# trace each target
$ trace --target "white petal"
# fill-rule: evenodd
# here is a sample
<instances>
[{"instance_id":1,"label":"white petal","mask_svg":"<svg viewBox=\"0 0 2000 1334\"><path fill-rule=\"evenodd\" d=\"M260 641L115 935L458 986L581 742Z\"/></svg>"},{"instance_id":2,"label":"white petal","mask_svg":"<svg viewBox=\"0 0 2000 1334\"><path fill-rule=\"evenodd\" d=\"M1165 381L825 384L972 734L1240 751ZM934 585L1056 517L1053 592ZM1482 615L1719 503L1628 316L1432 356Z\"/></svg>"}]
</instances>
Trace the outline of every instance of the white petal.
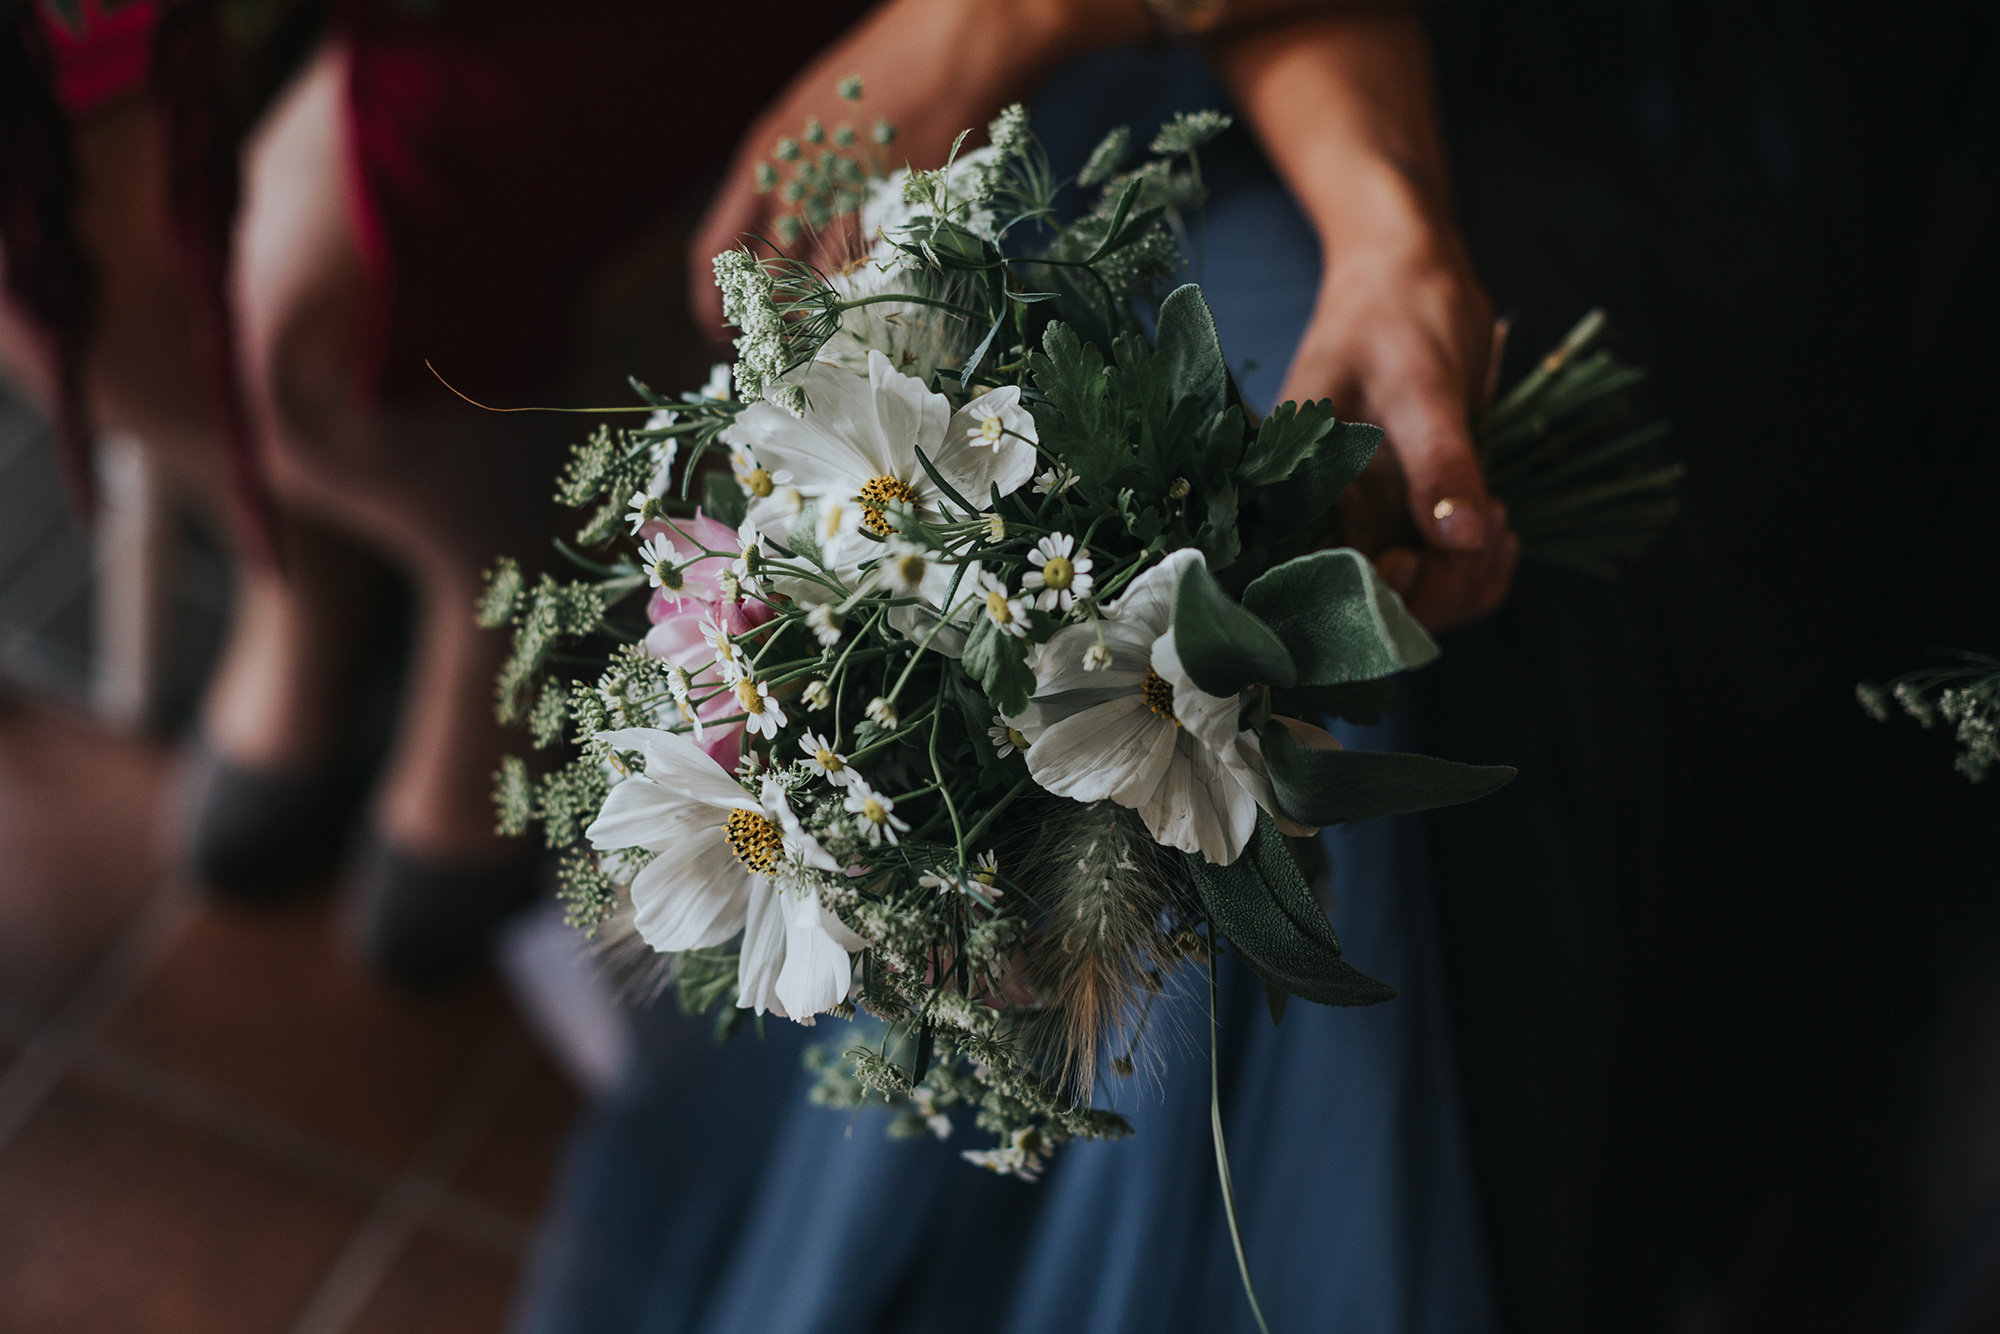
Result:
<instances>
[{"instance_id":1,"label":"white petal","mask_svg":"<svg viewBox=\"0 0 2000 1334\"><path fill-rule=\"evenodd\" d=\"M1237 859L1255 827L1257 804L1236 771L1193 738L1180 734L1176 751L1157 790L1137 809L1157 841L1190 853L1198 852L1216 865L1226 865Z\"/></svg>"},{"instance_id":2,"label":"white petal","mask_svg":"<svg viewBox=\"0 0 2000 1334\"><path fill-rule=\"evenodd\" d=\"M647 777L634 776L616 784L609 793L597 817L584 832L592 847L602 851L636 847L658 850L691 813L701 808Z\"/></svg>"},{"instance_id":3,"label":"white petal","mask_svg":"<svg viewBox=\"0 0 2000 1334\"><path fill-rule=\"evenodd\" d=\"M761 877L750 883L738 972L738 1007L789 1017L776 988L784 964L786 952L786 935L783 909L777 892Z\"/></svg>"},{"instance_id":4,"label":"white petal","mask_svg":"<svg viewBox=\"0 0 2000 1334\"><path fill-rule=\"evenodd\" d=\"M748 406L722 434L723 442L734 448L749 450L760 466L772 473L790 471L791 485L810 498L832 489L845 492L876 472L875 461L861 444L880 434L870 425L863 427L852 419L858 415L874 416L866 385L846 373L832 371L808 378L811 405L803 418L765 401ZM780 493L752 502L759 529L774 532L772 506Z\"/></svg>"},{"instance_id":5,"label":"white petal","mask_svg":"<svg viewBox=\"0 0 2000 1334\"><path fill-rule=\"evenodd\" d=\"M1109 798L1135 807L1156 789L1163 771L1172 756L1178 728L1151 712L1140 695L1130 693L1048 725L1030 747L1027 758L1031 774L1048 791L1084 802Z\"/></svg>"},{"instance_id":6,"label":"white petal","mask_svg":"<svg viewBox=\"0 0 2000 1334\"><path fill-rule=\"evenodd\" d=\"M783 904L786 923L784 963L775 988L788 1016L798 1020L823 1012L846 997L851 979L851 967L848 953L825 929L821 921L822 911L816 897L799 899L787 896Z\"/></svg>"},{"instance_id":7,"label":"white petal","mask_svg":"<svg viewBox=\"0 0 2000 1334\"><path fill-rule=\"evenodd\" d=\"M1240 698L1216 696L1203 691L1190 680L1178 659L1173 630L1169 630L1154 642L1151 658L1152 669L1173 686L1173 708L1177 719L1202 744L1219 753L1225 753L1234 747L1243 706Z\"/></svg>"},{"instance_id":8,"label":"white petal","mask_svg":"<svg viewBox=\"0 0 2000 1334\"><path fill-rule=\"evenodd\" d=\"M877 434L871 442L855 442L874 452L881 465L877 473L894 475L912 484L921 494L927 491L935 495L935 488L916 461L915 448L921 445L934 462L950 416L950 404L942 395L932 392L918 378L900 372L880 351L869 351L869 387L873 395L872 424Z\"/></svg>"},{"instance_id":9,"label":"white petal","mask_svg":"<svg viewBox=\"0 0 2000 1334\"><path fill-rule=\"evenodd\" d=\"M1047 642L1035 666L1037 681L1035 695L1039 700L1072 691L1113 688L1137 693L1149 667L1149 656L1153 635L1136 642L1130 635L1113 634L1113 625L1106 623L1106 644L1112 654L1111 666L1098 671L1086 671L1083 666L1085 653L1098 641L1093 626L1082 624L1065 627Z\"/></svg>"},{"instance_id":10,"label":"white petal","mask_svg":"<svg viewBox=\"0 0 2000 1334\"><path fill-rule=\"evenodd\" d=\"M1039 458L1031 442L1038 439L1032 415L1019 403L1020 388L1010 385L979 396L952 416L935 451L925 448L938 468L967 501L983 511L990 505L990 489L995 486L1004 497L1032 479ZM968 433L977 429L986 416L998 416L1007 430L1026 437L1025 441L1005 434L996 448L971 438Z\"/></svg>"},{"instance_id":11,"label":"white petal","mask_svg":"<svg viewBox=\"0 0 2000 1334\"><path fill-rule=\"evenodd\" d=\"M758 809L758 804L717 761L687 735L657 729L635 728L599 733L596 737L619 751L639 750L646 759L646 775L671 791L705 805L721 809Z\"/></svg>"},{"instance_id":12,"label":"white petal","mask_svg":"<svg viewBox=\"0 0 2000 1334\"><path fill-rule=\"evenodd\" d=\"M1136 577L1117 601L1105 607L1107 615L1134 627L1143 627L1150 632L1149 639L1156 638L1170 628L1173 602L1179 579L1189 563L1203 560L1201 552L1194 548L1182 548L1170 554L1158 564Z\"/></svg>"},{"instance_id":13,"label":"white petal","mask_svg":"<svg viewBox=\"0 0 2000 1334\"><path fill-rule=\"evenodd\" d=\"M668 849L645 866L634 879L631 890L636 925L642 937L657 950L670 952L721 944L743 928L752 875L733 854L718 827L691 841L691 847Z\"/></svg>"}]
</instances>

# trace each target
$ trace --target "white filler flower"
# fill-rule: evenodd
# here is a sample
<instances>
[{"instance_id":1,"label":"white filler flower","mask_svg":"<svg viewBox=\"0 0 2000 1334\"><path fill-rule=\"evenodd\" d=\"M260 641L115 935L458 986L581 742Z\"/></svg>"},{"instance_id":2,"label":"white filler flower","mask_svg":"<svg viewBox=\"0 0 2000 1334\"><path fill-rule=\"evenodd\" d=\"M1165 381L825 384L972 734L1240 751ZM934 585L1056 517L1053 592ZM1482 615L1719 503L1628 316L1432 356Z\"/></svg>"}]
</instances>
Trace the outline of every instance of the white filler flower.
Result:
<instances>
[{"instance_id":1,"label":"white filler flower","mask_svg":"<svg viewBox=\"0 0 2000 1334\"><path fill-rule=\"evenodd\" d=\"M994 486L1007 495L1028 482L1035 468L1035 426L1014 385L984 393L954 415L948 400L871 350L866 378L835 366L815 364L803 381L809 404L801 417L767 403L753 404L738 416L723 436L732 447L750 452L772 475L789 474L793 488L825 512L853 507L857 522L820 533L827 563L851 581L860 563L880 549L866 537L888 538L894 531L888 512L900 506L931 522L944 522L945 495L916 458L919 448L957 492L982 510ZM789 533L794 518L776 492L764 497L753 486L748 516L764 533ZM997 414L1010 433L996 449L974 444L966 433L985 414Z\"/></svg>"},{"instance_id":2,"label":"white filler flower","mask_svg":"<svg viewBox=\"0 0 2000 1334\"><path fill-rule=\"evenodd\" d=\"M1203 559L1199 550L1178 550L1134 580L1120 600L1106 607L1100 625L1110 663L1087 673L1083 649L1100 631L1091 625L1072 625L1056 634L1036 663L1037 688L1025 713L1012 722L1030 742L1026 757L1032 776L1049 791L1084 802L1108 799L1138 812L1157 841L1223 865L1235 861L1255 829L1257 806L1272 804L1256 734L1239 730L1240 699L1206 694L1185 675L1174 647L1170 613L1178 580L1189 562Z\"/></svg>"},{"instance_id":3,"label":"white filler flower","mask_svg":"<svg viewBox=\"0 0 2000 1334\"><path fill-rule=\"evenodd\" d=\"M1073 535L1057 533L1042 537L1027 557L1034 568L1023 576L1023 589L1034 595L1035 606L1044 611L1070 611L1077 598L1088 597L1094 585L1093 562L1087 551L1078 551Z\"/></svg>"},{"instance_id":4,"label":"white filler flower","mask_svg":"<svg viewBox=\"0 0 2000 1334\"><path fill-rule=\"evenodd\" d=\"M824 907L802 868L831 871L838 865L793 819L776 784L767 784L760 802L687 737L650 728L598 734L615 750L643 754L646 768L616 784L585 835L600 852L637 847L660 853L639 870L630 887L637 931L654 949L671 952L718 945L743 932L739 969L739 1006L804 1021L845 999L851 980L849 955L864 943Z\"/></svg>"}]
</instances>

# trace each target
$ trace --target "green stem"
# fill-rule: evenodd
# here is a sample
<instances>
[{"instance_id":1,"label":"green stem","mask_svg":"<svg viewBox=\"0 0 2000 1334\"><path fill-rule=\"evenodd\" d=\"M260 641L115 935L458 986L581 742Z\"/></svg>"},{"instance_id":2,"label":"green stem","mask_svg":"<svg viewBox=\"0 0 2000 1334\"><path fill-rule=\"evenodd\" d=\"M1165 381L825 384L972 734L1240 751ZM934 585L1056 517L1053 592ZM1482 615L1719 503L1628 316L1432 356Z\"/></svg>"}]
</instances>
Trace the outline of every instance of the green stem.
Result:
<instances>
[{"instance_id":1,"label":"green stem","mask_svg":"<svg viewBox=\"0 0 2000 1334\"><path fill-rule=\"evenodd\" d=\"M1252 1283L1240 1229L1227 1155L1220 1107L1218 1026L1217 1021L1216 938L1214 926L1210 921L1208 948L1210 1050L1211 1082L1211 1123L1219 1180L1223 1196L1226 1216L1242 1283L1254 1318L1262 1334L1270 1334Z\"/></svg>"}]
</instances>

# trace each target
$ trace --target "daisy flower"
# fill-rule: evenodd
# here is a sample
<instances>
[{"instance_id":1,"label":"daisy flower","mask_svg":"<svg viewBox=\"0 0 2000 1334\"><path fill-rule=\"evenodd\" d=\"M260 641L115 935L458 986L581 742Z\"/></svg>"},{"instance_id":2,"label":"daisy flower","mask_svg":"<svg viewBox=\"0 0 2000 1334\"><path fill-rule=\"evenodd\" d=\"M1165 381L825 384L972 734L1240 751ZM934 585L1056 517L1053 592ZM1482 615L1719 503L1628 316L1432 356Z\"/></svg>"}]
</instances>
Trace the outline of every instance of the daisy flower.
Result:
<instances>
[{"instance_id":1,"label":"daisy flower","mask_svg":"<svg viewBox=\"0 0 2000 1334\"><path fill-rule=\"evenodd\" d=\"M670 594L680 593L685 588L686 578L680 564L681 554L665 533L653 535L640 546L639 555L650 586Z\"/></svg>"},{"instance_id":2,"label":"daisy flower","mask_svg":"<svg viewBox=\"0 0 2000 1334\"><path fill-rule=\"evenodd\" d=\"M1256 734L1239 728L1240 698L1212 696L1200 690L1183 671L1174 644L1170 613L1179 576L1201 552L1182 548L1136 578L1096 625L1073 625L1057 633L1035 664L1037 687L1024 714L1011 721L1031 743L1026 753L1030 773L1046 790L1081 801L1109 800L1136 811L1157 841L1226 866L1237 858L1255 828L1257 807L1273 805ZM1084 643L1101 633L1109 664L1094 672L1084 672Z\"/></svg>"},{"instance_id":3,"label":"daisy flower","mask_svg":"<svg viewBox=\"0 0 2000 1334\"><path fill-rule=\"evenodd\" d=\"M1066 468L1059 465L1052 465L1034 477L1033 492L1040 495L1058 494L1066 490L1076 482L1077 476Z\"/></svg>"},{"instance_id":4,"label":"daisy flower","mask_svg":"<svg viewBox=\"0 0 2000 1334\"><path fill-rule=\"evenodd\" d=\"M997 412L985 412L978 416L974 424L967 429L966 438L979 446L991 448L997 451L1005 437L1005 423Z\"/></svg>"},{"instance_id":5,"label":"daisy flower","mask_svg":"<svg viewBox=\"0 0 2000 1334\"><path fill-rule=\"evenodd\" d=\"M846 787L860 780L860 776L848 765L846 759L832 748L831 743L817 732L808 731L799 739L799 747L805 758L805 766L836 786Z\"/></svg>"},{"instance_id":6,"label":"daisy flower","mask_svg":"<svg viewBox=\"0 0 2000 1334\"><path fill-rule=\"evenodd\" d=\"M631 526L632 535L639 535L648 524L657 523L665 517L665 510L659 498L645 490L635 491L628 504L627 519Z\"/></svg>"},{"instance_id":7,"label":"daisy flower","mask_svg":"<svg viewBox=\"0 0 2000 1334\"><path fill-rule=\"evenodd\" d=\"M1029 745L1027 738L1001 715L995 714L987 733L999 757L1004 758L1018 751L1025 752Z\"/></svg>"},{"instance_id":8,"label":"daisy flower","mask_svg":"<svg viewBox=\"0 0 2000 1334\"><path fill-rule=\"evenodd\" d=\"M848 579L871 552L861 532L883 539L893 534L889 512L903 507L929 523L945 521L945 494L917 459L919 449L959 495L984 498L995 488L1004 496L1023 486L1034 472L1036 429L1015 385L984 393L954 414L948 399L897 368L878 351L869 350L866 377L839 366L816 363L801 382L809 403L801 417L761 401L745 409L722 435L727 444L771 470L763 492L751 481L750 518L773 535L789 531L791 519L776 502L775 485L783 472L803 496L819 503L822 551L828 565ZM1008 433L996 449L973 445L964 432L986 414L999 416Z\"/></svg>"},{"instance_id":9,"label":"daisy flower","mask_svg":"<svg viewBox=\"0 0 2000 1334\"><path fill-rule=\"evenodd\" d=\"M746 675L735 682L733 690L746 715L745 726L751 734L772 739L788 720L780 702L771 696L769 684Z\"/></svg>"},{"instance_id":10,"label":"daisy flower","mask_svg":"<svg viewBox=\"0 0 2000 1334\"><path fill-rule=\"evenodd\" d=\"M702 398L719 401L728 401L732 394L731 368L728 363L716 363L712 365L708 380L700 392Z\"/></svg>"},{"instance_id":11,"label":"daisy flower","mask_svg":"<svg viewBox=\"0 0 2000 1334\"><path fill-rule=\"evenodd\" d=\"M702 637L713 653L716 666L721 675L724 684L733 684L742 678L744 670L738 647L733 641L731 628L727 618L717 612L703 614L699 626Z\"/></svg>"},{"instance_id":12,"label":"daisy flower","mask_svg":"<svg viewBox=\"0 0 2000 1334\"><path fill-rule=\"evenodd\" d=\"M989 572L981 572L978 585L983 591L983 610L1003 634L1015 637L1023 637L1029 632L1027 599L1010 596L1003 581Z\"/></svg>"},{"instance_id":13,"label":"daisy flower","mask_svg":"<svg viewBox=\"0 0 2000 1334\"><path fill-rule=\"evenodd\" d=\"M898 844L900 832L906 832L910 827L906 821L894 815L894 801L885 795L876 792L858 777L848 787L848 794L844 802L844 809L853 815L855 829L874 846L880 846L885 839L892 846Z\"/></svg>"},{"instance_id":14,"label":"daisy flower","mask_svg":"<svg viewBox=\"0 0 2000 1334\"><path fill-rule=\"evenodd\" d=\"M636 931L657 951L676 952L722 944L742 932L738 969L739 1006L804 1021L844 1000L851 983L850 954L865 944L822 905L803 868L833 871L838 865L804 830L799 830L774 783L756 798L688 738L652 728L598 734L615 752L640 752L645 768L614 785L585 836L600 853L639 847L658 854L635 874L630 888Z\"/></svg>"},{"instance_id":15,"label":"daisy flower","mask_svg":"<svg viewBox=\"0 0 2000 1334\"><path fill-rule=\"evenodd\" d=\"M1104 671L1112 665L1112 656L1108 648L1101 643L1091 645L1084 653L1082 662L1083 670L1087 672Z\"/></svg>"},{"instance_id":16,"label":"daisy flower","mask_svg":"<svg viewBox=\"0 0 2000 1334\"><path fill-rule=\"evenodd\" d=\"M822 647L831 648L840 641L843 629L843 620L831 604L816 604L809 609L806 616L807 624Z\"/></svg>"},{"instance_id":17,"label":"daisy flower","mask_svg":"<svg viewBox=\"0 0 2000 1334\"><path fill-rule=\"evenodd\" d=\"M866 716L884 729L893 729L897 726L899 715L895 705L885 697L877 696L866 706Z\"/></svg>"},{"instance_id":18,"label":"daisy flower","mask_svg":"<svg viewBox=\"0 0 2000 1334\"><path fill-rule=\"evenodd\" d=\"M759 465L749 452L739 449L731 454L732 473L749 495L752 504L772 498L791 482L791 473L783 470L773 472Z\"/></svg>"},{"instance_id":19,"label":"daisy flower","mask_svg":"<svg viewBox=\"0 0 2000 1334\"><path fill-rule=\"evenodd\" d=\"M832 703L832 696L829 684L824 679L815 679L809 682L802 693L801 699L807 709L817 711L825 710Z\"/></svg>"},{"instance_id":20,"label":"daisy flower","mask_svg":"<svg viewBox=\"0 0 2000 1334\"><path fill-rule=\"evenodd\" d=\"M739 528L737 536L739 555L729 566L738 586L744 593L761 594L764 587L762 538L755 525L746 519Z\"/></svg>"},{"instance_id":21,"label":"daisy flower","mask_svg":"<svg viewBox=\"0 0 2000 1334\"><path fill-rule=\"evenodd\" d=\"M874 566L880 576L898 596L915 596L921 591L933 566L929 549L917 543L899 538L888 543L888 554Z\"/></svg>"},{"instance_id":22,"label":"daisy flower","mask_svg":"<svg viewBox=\"0 0 2000 1334\"><path fill-rule=\"evenodd\" d=\"M1023 576L1023 591L1036 594L1034 604L1043 611L1070 611L1077 599L1088 596L1094 584L1091 573L1093 562L1087 551L1079 551L1073 535L1058 533L1043 537L1027 557L1035 568Z\"/></svg>"}]
</instances>

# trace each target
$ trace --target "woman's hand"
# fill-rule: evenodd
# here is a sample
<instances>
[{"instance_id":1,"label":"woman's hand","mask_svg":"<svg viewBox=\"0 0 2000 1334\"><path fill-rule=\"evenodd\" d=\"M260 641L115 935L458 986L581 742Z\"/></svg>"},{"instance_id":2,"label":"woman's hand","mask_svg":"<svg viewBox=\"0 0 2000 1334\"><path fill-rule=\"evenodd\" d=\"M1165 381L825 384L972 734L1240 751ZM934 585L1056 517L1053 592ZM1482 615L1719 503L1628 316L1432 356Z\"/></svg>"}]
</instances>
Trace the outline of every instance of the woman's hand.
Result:
<instances>
[{"instance_id":1,"label":"woman's hand","mask_svg":"<svg viewBox=\"0 0 2000 1334\"><path fill-rule=\"evenodd\" d=\"M1472 447L1468 410L1485 399L1494 344L1492 314L1450 217L1448 184L1431 108L1428 63L1421 27L1415 20L1391 17L1316 18L1216 44L1212 52L1250 125L1320 231L1324 261L1316 313L1288 372L1284 398L1332 398L1342 417L1381 424L1388 446L1342 501L1350 543L1367 554L1424 625L1439 631L1477 619L1498 608L1510 584L1519 547L1500 504L1487 494Z\"/></svg>"}]
</instances>

